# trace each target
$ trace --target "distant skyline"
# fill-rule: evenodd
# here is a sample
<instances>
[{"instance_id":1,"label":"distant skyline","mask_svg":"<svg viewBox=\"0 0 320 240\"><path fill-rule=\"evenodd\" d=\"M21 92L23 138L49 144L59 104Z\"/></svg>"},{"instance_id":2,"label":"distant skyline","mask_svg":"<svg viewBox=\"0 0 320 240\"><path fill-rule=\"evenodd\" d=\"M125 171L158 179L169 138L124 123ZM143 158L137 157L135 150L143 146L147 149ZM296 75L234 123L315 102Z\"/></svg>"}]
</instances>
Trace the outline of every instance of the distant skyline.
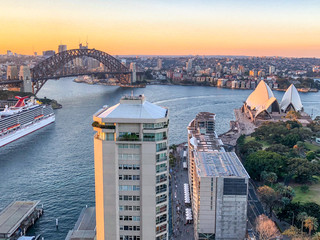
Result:
<instances>
[{"instance_id":1,"label":"distant skyline","mask_svg":"<svg viewBox=\"0 0 320 240\"><path fill-rule=\"evenodd\" d=\"M214 1L215 0L184 1L120 0L116 1L102 0L70 0L66 1L58 0L53 1L45 0L0 0L1 7L0 18L0 54L5 54L7 50L22 54L32 54L37 51L39 55L45 50L57 50L59 44L67 44L69 49L78 47L79 42L85 43L88 39L90 48L95 48L113 55L230 55L263 56L314 57L320 57L320 23L318 14L320 10L320 1L280 0L261 1L247 0L238 1L234 0Z\"/></svg>"}]
</instances>

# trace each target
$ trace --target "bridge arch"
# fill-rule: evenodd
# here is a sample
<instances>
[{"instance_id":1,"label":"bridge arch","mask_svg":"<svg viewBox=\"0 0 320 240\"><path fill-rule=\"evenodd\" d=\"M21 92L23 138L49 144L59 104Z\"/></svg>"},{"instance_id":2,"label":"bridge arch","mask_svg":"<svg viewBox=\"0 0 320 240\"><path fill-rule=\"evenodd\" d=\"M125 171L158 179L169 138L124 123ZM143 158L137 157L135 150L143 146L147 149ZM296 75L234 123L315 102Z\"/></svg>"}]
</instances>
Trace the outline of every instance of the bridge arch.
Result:
<instances>
[{"instance_id":1,"label":"bridge arch","mask_svg":"<svg viewBox=\"0 0 320 240\"><path fill-rule=\"evenodd\" d=\"M77 58L86 57L90 57L99 61L105 66L106 70L104 73L112 74L116 76L122 85L131 85L131 73L127 67L125 66L118 60L112 56L104 52L94 49L73 49L58 53L50 57L39 63L31 69L32 83L33 91L35 94L38 92L48 79L59 78L66 76L58 75L56 74L58 70L62 69L67 63ZM80 74L76 72L68 75L69 76L76 76ZM86 74L91 74L90 72Z\"/></svg>"}]
</instances>

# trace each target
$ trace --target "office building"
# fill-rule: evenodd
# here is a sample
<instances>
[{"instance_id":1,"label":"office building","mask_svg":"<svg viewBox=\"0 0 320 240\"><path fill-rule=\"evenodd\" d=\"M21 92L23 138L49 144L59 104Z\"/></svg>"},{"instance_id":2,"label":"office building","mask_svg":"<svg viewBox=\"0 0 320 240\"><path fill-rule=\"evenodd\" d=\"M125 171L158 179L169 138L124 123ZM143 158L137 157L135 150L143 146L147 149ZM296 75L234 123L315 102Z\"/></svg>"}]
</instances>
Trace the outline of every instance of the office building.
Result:
<instances>
[{"instance_id":1,"label":"office building","mask_svg":"<svg viewBox=\"0 0 320 240\"><path fill-rule=\"evenodd\" d=\"M110 107L105 107L93 115L94 121L93 125L96 132L94 140L95 181L96 203L97 240L128 240L152 239L161 240L168 239L168 206L169 202L168 195L168 110L146 101L144 95L123 97L117 105Z\"/></svg>"},{"instance_id":2,"label":"office building","mask_svg":"<svg viewBox=\"0 0 320 240\"><path fill-rule=\"evenodd\" d=\"M249 176L238 158L234 152L225 152L222 141L218 137L215 131L215 117L214 113L200 112L188 127L189 167L188 165L190 190L192 199L192 208L194 223L194 239L199 240L236 240L245 238L247 219L247 197Z\"/></svg>"},{"instance_id":3,"label":"office building","mask_svg":"<svg viewBox=\"0 0 320 240\"><path fill-rule=\"evenodd\" d=\"M67 51L67 45L59 45L58 48L58 52L60 53L64 51Z\"/></svg>"}]
</instances>

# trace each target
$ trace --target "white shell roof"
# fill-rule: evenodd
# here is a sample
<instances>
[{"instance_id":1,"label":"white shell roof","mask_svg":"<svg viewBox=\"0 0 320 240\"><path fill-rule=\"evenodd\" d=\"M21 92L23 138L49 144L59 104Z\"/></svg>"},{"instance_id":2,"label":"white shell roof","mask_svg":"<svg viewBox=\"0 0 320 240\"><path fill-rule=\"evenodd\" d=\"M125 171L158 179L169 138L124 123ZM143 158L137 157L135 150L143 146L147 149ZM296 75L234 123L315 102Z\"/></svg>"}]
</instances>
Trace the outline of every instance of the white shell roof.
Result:
<instances>
[{"instance_id":1,"label":"white shell roof","mask_svg":"<svg viewBox=\"0 0 320 240\"><path fill-rule=\"evenodd\" d=\"M156 105L147 101L145 101L142 103L137 103L136 101L132 103L133 104L127 102L125 103L121 103L121 102L115 105L104 110L101 110L96 113L95 116L100 118L113 119L125 118L126 119L155 119L164 118L166 117L167 109L164 108Z\"/></svg>"},{"instance_id":2,"label":"white shell roof","mask_svg":"<svg viewBox=\"0 0 320 240\"><path fill-rule=\"evenodd\" d=\"M292 104L292 105L296 111L301 111L303 107L300 97L300 96L297 90L293 84L292 83L285 93L280 104L281 110L285 111L290 104Z\"/></svg>"},{"instance_id":3,"label":"white shell roof","mask_svg":"<svg viewBox=\"0 0 320 240\"><path fill-rule=\"evenodd\" d=\"M262 80L259 83L255 90L250 94L246 101L246 103L252 110L256 109L260 109L264 107L270 98L274 98L273 92L272 91L268 85Z\"/></svg>"}]
</instances>

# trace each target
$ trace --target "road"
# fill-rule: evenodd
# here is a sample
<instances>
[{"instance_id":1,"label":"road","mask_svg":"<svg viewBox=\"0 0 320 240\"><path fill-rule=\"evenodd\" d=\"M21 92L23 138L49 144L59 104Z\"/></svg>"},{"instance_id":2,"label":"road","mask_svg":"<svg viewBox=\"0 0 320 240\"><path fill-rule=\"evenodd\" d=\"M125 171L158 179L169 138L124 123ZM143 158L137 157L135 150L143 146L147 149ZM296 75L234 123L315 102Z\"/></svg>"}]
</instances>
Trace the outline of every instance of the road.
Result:
<instances>
[{"instance_id":1,"label":"road","mask_svg":"<svg viewBox=\"0 0 320 240\"><path fill-rule=\"evenodd\" d=\"M185 208L187 207L191 208L191 206L186 206L184 202L184 183L188 183L188 171L183 169L182 158L183 160L183 144L177 148L175 156L177 160L174 167L170 169L171 179L172 197L171 201L172 205L172 227L173 231L170 239L173 240L190 240L194 239L193 234L194 236L193 224L186 224L185 213Z\"/></svg>"}]
</instances>

